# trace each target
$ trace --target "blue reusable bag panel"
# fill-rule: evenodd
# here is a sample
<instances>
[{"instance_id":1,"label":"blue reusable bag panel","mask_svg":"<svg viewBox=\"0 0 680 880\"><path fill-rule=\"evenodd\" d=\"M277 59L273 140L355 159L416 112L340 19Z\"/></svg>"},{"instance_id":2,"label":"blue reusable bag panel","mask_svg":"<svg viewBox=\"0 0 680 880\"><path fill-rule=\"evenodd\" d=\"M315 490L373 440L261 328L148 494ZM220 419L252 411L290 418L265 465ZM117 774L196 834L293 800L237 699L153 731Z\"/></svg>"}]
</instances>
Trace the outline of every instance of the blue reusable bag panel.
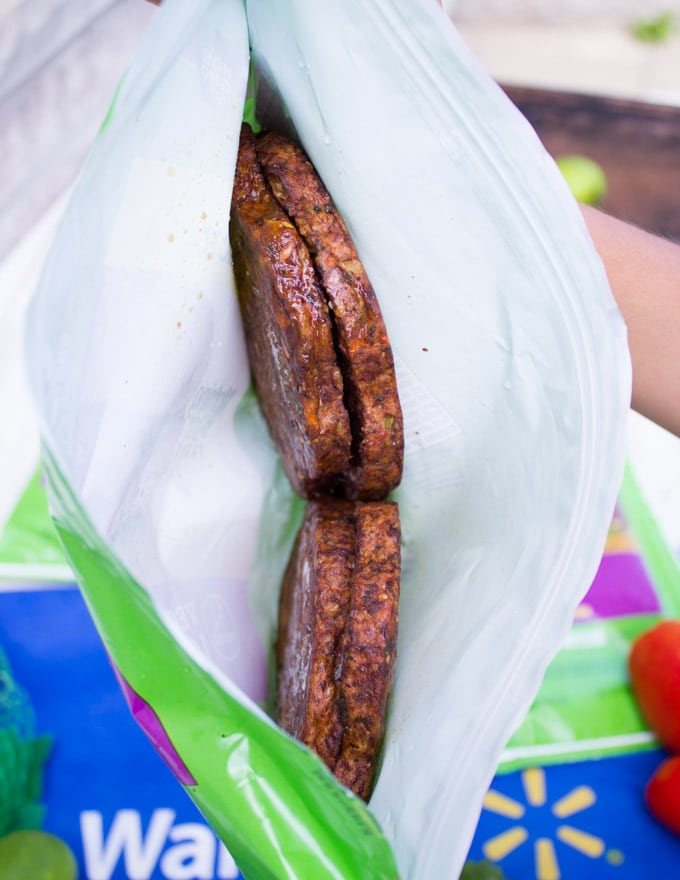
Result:
<instances>
[{"instance_id":1,"label":"blue reusable bag panel","mask_svg":"<svg viewBox=\"0 0 680 880\"><path fill-rule=\"evenodd\" d=\"M37 735L48 734L54 738L53 750L45 771L46 830L64 839L77 856L80 880L235 880L242 877L232 860L154 750L130 714L79 590L74 587L52 589L3 586L0 596L0 644L5 649L17 682L27 691L35 709Z\"/></svg>"},{"instance_id":2,"label":"blue reusable bag panel","mask_svg":"<svg viewBox=\"0 0 680 880\"><path fill-rule=\"evenodd\" d=\"M0 643L6 651L16 680L27 690L35 709L38 733L54 736L53 752L45 770L46 829L64 839L76 854L82 880L235 880L242 875L131 717L78 589L70 588L28 590L24 587L0 593ZM638 880L652 876L657 880L676 880L680 875L680 841L651 818L643 806L643 787L664 756L659 750L623 757L537 768L497 776L490 789L502 797L488 796L470 852L473 861L491 857L511 880Z\"/></svg>"},{"instance_id":3,"label":"blue reusable bag panel","mask_svg":"<svg viewBox=\"0 0 680 880\"><path fill-rule=\"evenodd\" d=\"M509 880L644 880L678 880L680 876L680 840L654 820L644 807L643 792L647 781L666 755L660 750L626 756L529 769L496 776L487 796L470 852L470 858L476 861L486 858L498 864Z\"/></svg>"}]
</instances>

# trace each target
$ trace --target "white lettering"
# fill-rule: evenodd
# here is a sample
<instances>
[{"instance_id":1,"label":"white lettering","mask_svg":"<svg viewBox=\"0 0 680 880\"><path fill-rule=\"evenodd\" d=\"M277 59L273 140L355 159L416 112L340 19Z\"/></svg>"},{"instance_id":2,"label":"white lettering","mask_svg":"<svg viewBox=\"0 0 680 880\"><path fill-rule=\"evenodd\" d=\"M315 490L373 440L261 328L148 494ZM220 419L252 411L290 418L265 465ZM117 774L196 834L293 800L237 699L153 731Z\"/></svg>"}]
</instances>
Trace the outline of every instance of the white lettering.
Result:
<instances>
[{"instance_id":1,"label":"white lettering","mask_svg":"<svg viewBox=\"0 0 680 880\"><path fill-rule=\"evenodd\" d=\"M171 809L157 809L153 813L146 836L142 835L140 815L136 810L122 810L117 812L106 839L104 835L102 814L96 811L84 811L80 818L86 873L89 880L111 880L115 868L122 855L128 880L149 880L165 843L176 814Z\"/></svg>"},{"instance_id":2,"label":"white lettering","mask_svg":"<svg viewBox=\"0 0 680 880\"><path fill-rule=\"evenodd\" d=\"M215 836L209 827L201 823L185 823L172 826L176 815L172 809L161 808L154 810L147 831L144 836L139 812L129 809L116 812L107 836L104 832L102 814L96 811L83 811L80 821L87 880L112 880L117 867L122 859L128 880L149 880L158 866L163 877L169 880L237 880L239 871L229 851Z\"/></svg>"},{"instance_id":3,"label":"white lettering","mask_svg":"<svg viewBox=\"0 0 680 880\"><path fill-rule=\"evenodd\" d=\"M220 841L218 847L218 855L217 874L218 880L235 880L239 877L239 872L233 858L223 843Z\"/></svg>"},{"instance_id":4,"label":"white lettering","mask_svg":"<svg viewBox=\"0 0 680 880\"><path fill-rule=\"evenodd\" d=\"M196 823L184 823L176 826L170 831L169 838L175 845L168 849L163 856L160 865L161 872L169 880L213 880L214 874L216 839L214 834L204 825Z\"/></svg>"}]
</instances>

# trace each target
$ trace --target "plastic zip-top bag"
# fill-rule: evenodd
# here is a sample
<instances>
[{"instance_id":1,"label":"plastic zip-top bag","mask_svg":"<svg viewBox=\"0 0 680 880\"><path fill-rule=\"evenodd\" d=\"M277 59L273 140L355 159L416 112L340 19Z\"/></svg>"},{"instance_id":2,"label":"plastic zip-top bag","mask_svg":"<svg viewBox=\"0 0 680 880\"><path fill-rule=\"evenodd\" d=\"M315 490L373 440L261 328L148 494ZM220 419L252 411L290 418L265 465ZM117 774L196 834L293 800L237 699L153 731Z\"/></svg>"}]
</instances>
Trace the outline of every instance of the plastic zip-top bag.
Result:
<instances>
[{"instance_id":1,"label":"plastic zip-top bag","mask_svg":"<svg viewBox=\"0 0 680 880\"><path fill-rule=\"evenodd\" d=\"M470 55L442 11L431 0L344 0L340 2L237 0L167 0L123 83L68 208L28 319L28 370L41 418L52 513L133 713L249 878L457 878L502 747L526 711L599 564L622 472L630 380L626 333L576 204L532 130ZM267 715L267 678L275 632L278 589L303 507L284 478L252 392L231 268L227 221L237 145L249 76L249 40L256 73L268 86L269 99L254 110L265 127L271 110L296 132L345 219L380 302L393 348L405 423L405 467L399 490L403 559L397 666L377 782L367 807L336 783L317 757L283 733Z\"/></svg>"}]
</instances>

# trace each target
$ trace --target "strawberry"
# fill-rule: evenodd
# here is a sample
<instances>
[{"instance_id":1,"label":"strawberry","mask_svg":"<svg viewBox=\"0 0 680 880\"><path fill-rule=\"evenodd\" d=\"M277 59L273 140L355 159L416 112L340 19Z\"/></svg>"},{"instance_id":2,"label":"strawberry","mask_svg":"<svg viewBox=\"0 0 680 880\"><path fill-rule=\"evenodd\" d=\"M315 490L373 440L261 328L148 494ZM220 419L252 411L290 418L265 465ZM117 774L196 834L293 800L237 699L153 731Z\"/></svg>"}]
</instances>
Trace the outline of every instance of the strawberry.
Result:
<instances>
[{"instance_id":1,"label":"strawberry","mask_svg":"<svg viewBox=\"0 0 680 880\"><path fill-rule=\"evenodd\" d=\"M676 755L664 761L650 779L646 787L644 796L646 805L653 816L661 823L676 834L680 836L680 756Z\"/></svg>"},{"instance_id":2,"label":"strawberry","mask_svg":"<svg viewBox=\"0 0 680 880\"><path fill-rule=\"evenodd\" d=\"M629 668L632 687L644 718L662 743L671 751L680 753L680 620L667 620L658 624L637 638L633 644L629 657Z\"/></svg>"}]
</instances>

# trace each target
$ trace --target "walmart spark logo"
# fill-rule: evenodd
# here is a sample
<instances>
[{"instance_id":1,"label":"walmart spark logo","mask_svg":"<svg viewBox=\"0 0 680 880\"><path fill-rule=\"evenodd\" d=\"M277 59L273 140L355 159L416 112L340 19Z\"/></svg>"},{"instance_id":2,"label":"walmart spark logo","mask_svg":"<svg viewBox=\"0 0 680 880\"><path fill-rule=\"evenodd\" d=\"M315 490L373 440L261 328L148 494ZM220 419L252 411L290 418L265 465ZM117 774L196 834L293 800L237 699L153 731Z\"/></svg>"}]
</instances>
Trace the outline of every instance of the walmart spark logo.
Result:
<instances>
[{"instance_id":1,"label":"walmart spark logo","mask_svg":"<svg viewBox=\"0 0 680 880\"><path fill-rule=\"evenodd\" d=\"M574 788L561 798L550 805L550 810L556 821L555 838L583 855L593 859L605 858L610 865L619 865L623 863L623 854L617 850L607 850L605 842L600 838L562 820L568 820L595 804L597 799L594 791L591 787L583 785ZM523 770L521 777L527 804L521 803L493 789L489 790L484 801L484 809L514 820L521 820L527 814L527 808L545 808L547 804L545 772L539 768ZM484 857L493 862L498 862L529 840L529 831L520 824L515 824L506 831L488 840L483 846ZM549 837L540 837L534 841L535 880L560 880L561 874L553 839Z\"/></svg>"}]
</instances>

